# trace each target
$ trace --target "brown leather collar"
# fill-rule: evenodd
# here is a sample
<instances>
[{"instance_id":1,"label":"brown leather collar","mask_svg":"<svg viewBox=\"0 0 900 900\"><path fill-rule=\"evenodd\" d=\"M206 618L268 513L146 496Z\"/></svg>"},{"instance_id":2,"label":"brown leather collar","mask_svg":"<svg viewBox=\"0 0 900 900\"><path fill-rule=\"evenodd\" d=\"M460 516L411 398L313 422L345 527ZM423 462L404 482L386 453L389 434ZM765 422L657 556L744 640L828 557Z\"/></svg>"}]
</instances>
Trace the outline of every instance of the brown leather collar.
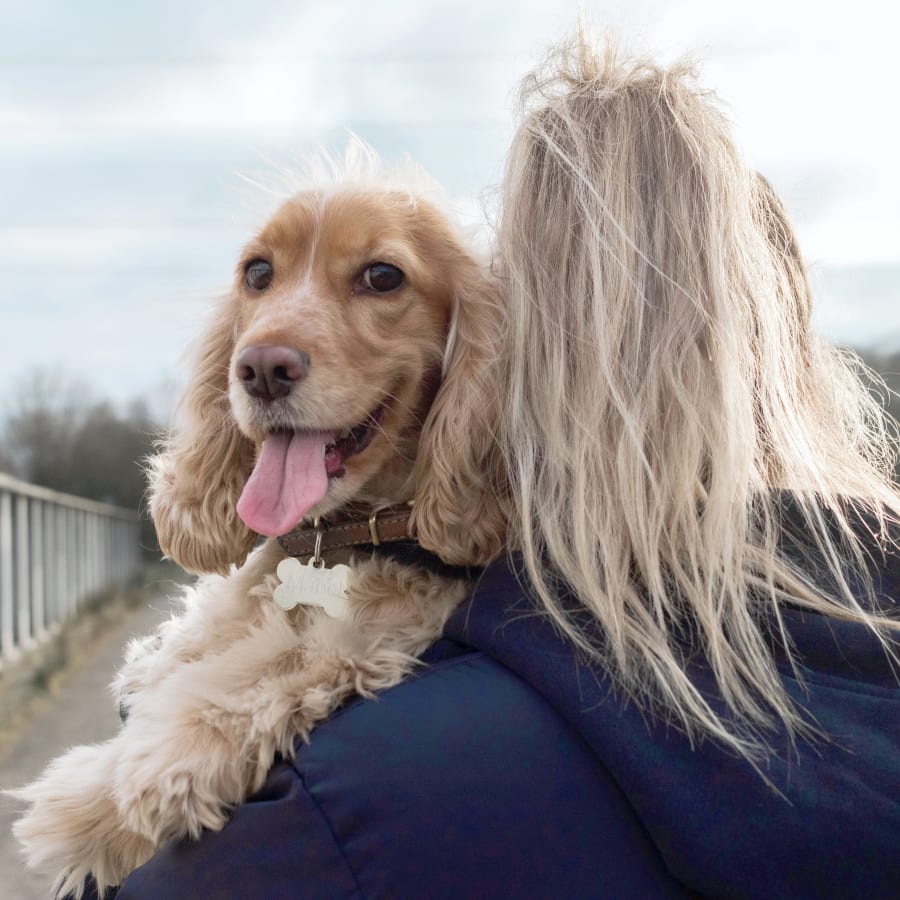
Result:
<instances>
[{"instance_id":1,"label":"brown leather collar","mask_svg":"<svg viewBox=\"0 0 900 900\"><path fill-rule=\"evenodd\" d=\"M367 519L353 519L330 523L322 520L312 526L298 527L277 539L288 555L294 557L312 556L317 550L317 540L320 540L318 552L363 545L373 545L410 539L409 521L412 505L407 503L374 511Z\"/></svg>"}]
</instances>

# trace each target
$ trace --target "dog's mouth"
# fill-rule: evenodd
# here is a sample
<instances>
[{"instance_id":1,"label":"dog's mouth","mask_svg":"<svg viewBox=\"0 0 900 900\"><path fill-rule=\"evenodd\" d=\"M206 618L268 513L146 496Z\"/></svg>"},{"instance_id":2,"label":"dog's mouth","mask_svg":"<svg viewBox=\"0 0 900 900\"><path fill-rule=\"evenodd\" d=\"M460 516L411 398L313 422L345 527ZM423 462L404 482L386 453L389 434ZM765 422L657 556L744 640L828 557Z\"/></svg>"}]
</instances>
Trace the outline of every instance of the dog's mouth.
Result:
<instances>
[{"instance_id":1,"label":"dog's mouth","mask_svg":"<svg viewBox=\"0 0 900 900\"><path fill-rule=\"evenodd\" d=\"M387 401L384 401L360 423L344 431L325 447L325 464L326 472L329 478L341 478L345 473L344 464L346 460L361 453L368 447L378 430L387 406Z\"/></svg>"},{"instance_id":2,"label":"dog's mouth","mask_svg":"<svg viewBox=\"0 0 900 900\"><path fill-rule=\"evenodd\" d=\"M344 476L348 460L362 453L371 443L379 429L388 405L385 399L358 424L341 430L333 429L317 431L281 428L271 431L263 442L256 463L237 504L237 512L246 525L257 533L272 537L287 533L299 523L326 495L330 481Z\"/></svg>"}]
</instances>

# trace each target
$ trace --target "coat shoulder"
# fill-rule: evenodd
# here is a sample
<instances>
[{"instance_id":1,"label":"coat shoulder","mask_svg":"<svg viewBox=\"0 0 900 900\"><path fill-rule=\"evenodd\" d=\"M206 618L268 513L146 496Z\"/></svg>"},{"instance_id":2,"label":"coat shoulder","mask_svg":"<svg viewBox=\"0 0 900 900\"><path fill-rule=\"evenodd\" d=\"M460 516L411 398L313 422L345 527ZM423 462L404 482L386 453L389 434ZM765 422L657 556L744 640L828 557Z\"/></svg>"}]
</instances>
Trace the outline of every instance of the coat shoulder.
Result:
<instances>
[{"instance_id":1,"label":"coat shoulder","mask_svg":"<svg viewBox=\"0 0 900 900\"><path fill-rule=\"evenodd\" d=\"M435 661L417 675L374 699L354 702L317 728L292 762L279 762L261 791L239 808L222 832L168 847L128 879L119 898L182 896L241 884L241 897L363 897L415 895L426 884L431 898L496 895L508 897L611 896L679 897L683 895L623 794L583 742L533 688L481 652L465 652ZM164 892L163 882L178 886L175 894ZM155 868L159 877L139 888Z\"/></svg>"}]
</instances>

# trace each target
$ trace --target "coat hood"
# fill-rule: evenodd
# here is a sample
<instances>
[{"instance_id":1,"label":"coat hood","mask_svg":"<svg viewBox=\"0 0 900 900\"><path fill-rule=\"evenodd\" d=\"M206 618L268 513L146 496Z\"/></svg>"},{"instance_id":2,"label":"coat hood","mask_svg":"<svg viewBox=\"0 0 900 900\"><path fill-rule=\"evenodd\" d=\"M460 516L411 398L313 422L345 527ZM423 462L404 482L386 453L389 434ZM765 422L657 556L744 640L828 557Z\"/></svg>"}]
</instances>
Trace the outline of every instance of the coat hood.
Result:
<instances>
[{"instance_id":1,"label":"coat hood","mask_svg":"<svg viewBox=\"0 0 900 900\"><path fill-rule=\"evenodd\" d=\"M525 587L519 559L512 557L488 567L471 598L449 621L445 636L485 652L534 687L581 737L618 784L659 850L672 874L691 889L710 897L895 897L900 880L900 858L895 847L900 830L900 685L891 661L877 637L868 628L787 607L782 612L803 680L782 660L778 667L787 693L824 735L820 740L791 742L779 731L771 736L772 753L756 770L745 760L709 739L693 746L678 729L619 696L607 673L585 663L534 605ZM900 593L900 560L872 548L872 575L885 607L896 609ZM710 671L700 660L688 668L692 679L724 718L727 714ZM790 509L785 529L790 552L810 565L810 550Z\"/></svg>"}]
</instances>

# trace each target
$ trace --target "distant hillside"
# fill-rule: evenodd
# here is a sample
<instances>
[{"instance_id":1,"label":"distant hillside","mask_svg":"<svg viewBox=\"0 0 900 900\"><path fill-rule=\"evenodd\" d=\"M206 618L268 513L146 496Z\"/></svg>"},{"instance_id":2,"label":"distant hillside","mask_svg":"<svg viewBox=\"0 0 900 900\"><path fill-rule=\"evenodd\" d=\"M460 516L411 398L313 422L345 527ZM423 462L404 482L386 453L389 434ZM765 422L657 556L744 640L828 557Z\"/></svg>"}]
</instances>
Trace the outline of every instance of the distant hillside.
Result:
<instances>
[{"instance_id":1,"label":"distant hillside","mask_svg":"<svg viewBox=\"0 0 900 900\"><path fill-rule=\"evenodd\" d=\"M889 390L888 396L883 400L887 409L898 423L900 423L900 351L889 354L880 354L869 351L857 351L862 359L867 365L881 376ZM895 468L896 481L900 481L900 459L898 459Z\"/></svg>"},{"instance_id":2,"label":"distant hillside","mask_svg":"<svg viewBox=\"0 0 900 900\"><path fill-rule=\"evenodd\" d=\"M809 273L814 295L813 321L817 323L817 331L835 341L852 346L878 346L889 352L897 351L900 340L900 324L897 313L900 302L900 263L867 263L854 265L810 265Z\"/></svg>"},{"instance_id":3,"label":"distant hillside","mask_svg":"<svg viewBox=\"0 0 900 900\"><path fill-rule=\"evenodd\" d=\"M889 354L879 354L868 351L856 351L867 365L881 376L884 380L891 392L886 403L888 409L899 423L900 421L900 351Z\"/></svg>"}]
</instances>

